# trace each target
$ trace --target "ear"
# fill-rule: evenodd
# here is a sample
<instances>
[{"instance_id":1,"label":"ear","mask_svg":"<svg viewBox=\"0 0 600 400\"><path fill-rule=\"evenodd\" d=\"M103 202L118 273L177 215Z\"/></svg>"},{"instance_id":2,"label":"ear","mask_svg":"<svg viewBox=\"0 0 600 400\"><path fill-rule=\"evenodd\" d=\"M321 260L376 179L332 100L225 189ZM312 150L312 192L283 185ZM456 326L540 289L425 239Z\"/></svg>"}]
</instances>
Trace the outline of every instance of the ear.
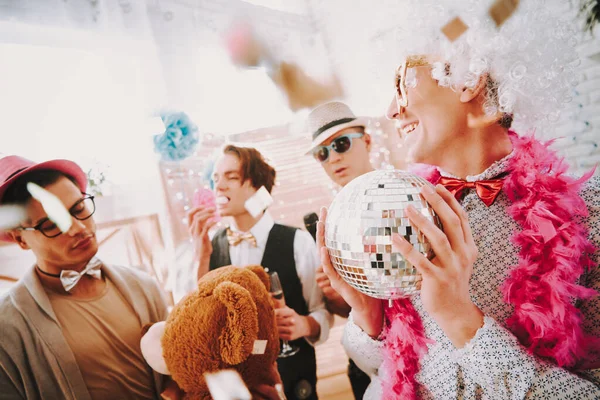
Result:
<instances>
[{"instance_id":1,"label":"ear","mask_svg":"<svg viewBox=\"0 0 600 400\"><path fill-rule=\"evenodd\" d=\"M265 270L262 266L258 265L251 265L244 267L247 269L256 274L265 286L268 292L270 289L270 281L268 273Z\"/></svg>"},{"instance_id":2,"label":"ear","mask_svg":"<svg viewBox=\"0 0 600 400\"><path fill-rule=\"evenodd\" d=\"M371 136L367 133L365 131L363 138L366 144L367 151L370 152L371 148L372 141Z\"/></svg>"},{"instance_id":3,"label":"ear","mask_svg":"<svg viewBox=\"0 0 600 400\"><path fill-rule=\"evenodd\" d=\"M31 248L30 247L26 242L22 236L21 232L17 230L12 230L7 232L10 237L23 249L25 250L29 250Z\"/></svg>"},{"instance_id":4,"label":"ear","mask_svg":"<svg viewBox=\"0 0 600 400\"><path fill-rule=\"evenodd\" d=\"M485 73L480 76L478 81L476 85L472 88L464 87L460 96L460 102L467 103L473 100L478 98L482 94L484 94L485 89L486 89L489 77L489 74Z\"/></svg>"},{"instance_id":5,"label":"ear","mask_svg":"<svg viewBox=\"0 0 600 400\"><path fill-rule=\"evenodd\" d=\"M150 326L144 334L144 332L148 326L144 326L142 330L143 335L140 342L140 346L143 357L151 368L157 372L164 375L170 375L170 374L163 356L162 339L165 328L165 321L161 321Z\"/></svg>"},{"instance_id":6,"label":"ear","mask_svg":"<svg viewBox=\"0 0 600 400\"><path fill-rule=\"evenodd\" d=\"M225 362L232 365L236 365L246 360L252 352L254 343L258 336L258 313L256 305L249 291L237 284L232 282L223 282L217 286L213 292L214 297L223 304L227 310L226 326L219 338L221 359Z\"/></svg>"}]
</instances>

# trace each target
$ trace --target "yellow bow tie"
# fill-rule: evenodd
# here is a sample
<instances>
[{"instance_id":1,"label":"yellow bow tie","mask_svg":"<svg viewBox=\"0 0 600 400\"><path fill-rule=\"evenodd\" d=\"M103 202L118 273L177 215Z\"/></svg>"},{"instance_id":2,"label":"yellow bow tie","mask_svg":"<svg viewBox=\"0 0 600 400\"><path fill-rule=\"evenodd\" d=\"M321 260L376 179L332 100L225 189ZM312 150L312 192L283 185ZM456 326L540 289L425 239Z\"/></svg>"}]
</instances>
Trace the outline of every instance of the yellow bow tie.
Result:
<instances>
[{"instance_id":1,"label":"yellow bow tie","mask_svg":"<svg viewBox=\"0 0 600 400\"><path fill-rule=\"evenodd\" d=\"M227 231L227 238L230 246L235 246L239 245L243 241L249 242L252 247L256 247L257 243L255 237L249 232L244 233L240 232L235 232L228 228Z\"/></svg>"}]
</instances>

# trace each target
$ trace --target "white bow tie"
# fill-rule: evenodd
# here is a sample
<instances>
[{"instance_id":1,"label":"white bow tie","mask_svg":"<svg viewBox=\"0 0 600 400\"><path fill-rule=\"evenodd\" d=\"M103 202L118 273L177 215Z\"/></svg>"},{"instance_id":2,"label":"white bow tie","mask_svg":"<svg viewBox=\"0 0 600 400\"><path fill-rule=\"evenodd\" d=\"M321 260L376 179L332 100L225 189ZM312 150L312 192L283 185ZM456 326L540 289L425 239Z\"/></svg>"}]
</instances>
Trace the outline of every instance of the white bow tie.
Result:
<instances>
[{"instance_id":1,"label":"white bow tie","mask_svg":"<svg viewBox=\"0 0 600 400\"><path fill-rule=\"evenodd\" d=\"M66 292L70 291L78 283L82 276L86 274L91 276L96 279L102 279L101 269L102 263L98 258L93 258L84 269L80 272L72 270L62 270L60 274L60 280Z\"/></svg>"}]
</instances>

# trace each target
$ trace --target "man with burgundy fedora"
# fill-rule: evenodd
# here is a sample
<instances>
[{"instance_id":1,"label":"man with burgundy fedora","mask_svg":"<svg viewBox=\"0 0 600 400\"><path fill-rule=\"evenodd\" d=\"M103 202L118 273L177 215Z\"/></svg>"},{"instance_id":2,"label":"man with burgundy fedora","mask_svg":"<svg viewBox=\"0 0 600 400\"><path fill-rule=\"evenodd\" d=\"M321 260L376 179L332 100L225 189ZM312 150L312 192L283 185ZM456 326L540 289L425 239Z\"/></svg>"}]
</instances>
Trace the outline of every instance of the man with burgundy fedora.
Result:
<instances>
[{"instance_id":1,"label":"man with burgundy fedora","mask_svg":"<svg viewBox=\"0 0 600 400\"><path fill-rule=\"evenodd\" d=\"M132 269L106 265L95 257L98 249L93 214L95 210L94 197L85 193L87 185L87 176L78 165L68 160L53 160L37 164L17 156L0 157L0 205L18 205L25 208L27 216L18 226L0 232L0 240L12 242L34 253L37 262L0 300L0 397L4 399L160 399L163 379L146 365L140 350L142 327L146 324L164 320L167 315L166 303L157 284L148 276ZM42 204L30 196L27 187L28 182L35 183L57 198L71 215L72 225L63 233L48 216Z\"/></svg>"},{"instance_id":2,"label":"man with burgundy fedora","mask_svg":"<svg viewBox=\"0 0 600 400\"><path fill-rule=\"evenodd\" d=\"M374 170L370 160L369 154L371 147L371 137L365 130L366 118L356 117L350 108L342 102L330 102L321 105L312 110L308 117L307 125L312 136L312 141L308 152L319 162L323 169L332 181L342 187L357 177ZM329 311L342 317L347 318L351 309L344 300L331 286L329 279L321 267L317 271L316 279L326 299L326 304ZM350 360L348 368L348 375L355 399L362 399L364 393L370 382L369 376L362 371Z\"/></svg>"}]
</instances>

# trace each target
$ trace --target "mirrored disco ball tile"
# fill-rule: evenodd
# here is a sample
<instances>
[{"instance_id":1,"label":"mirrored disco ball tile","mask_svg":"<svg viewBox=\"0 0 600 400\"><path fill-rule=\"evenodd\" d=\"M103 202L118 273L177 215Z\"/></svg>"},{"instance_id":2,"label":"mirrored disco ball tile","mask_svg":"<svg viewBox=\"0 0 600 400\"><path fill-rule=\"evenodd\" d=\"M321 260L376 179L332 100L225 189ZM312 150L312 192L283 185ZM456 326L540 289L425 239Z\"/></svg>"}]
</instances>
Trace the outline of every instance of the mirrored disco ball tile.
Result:
<instances>
[{"instance_id":1,"label":"mirrored disco ball tile","mask_svg":"<svg viewBox=\"0 0 600 400\"><path fill-rule=\"evenodd\" d=\"M373 297L384 299L392 299L417 293L420 288L421 277L413 266L392 249L392 234L397 233L404 237L420 252L431 259L433 255L430 244L418 230L411 226L409 221L404 215L405 208L410 204L441 228L438 217L420 194L421 186L429 184L421 178L404 171L396 170L373 171L352 181L339 192L329 209L326 225L325 241L334 267L346 282L358 290Z\"/></svg>"}]
</instances>

